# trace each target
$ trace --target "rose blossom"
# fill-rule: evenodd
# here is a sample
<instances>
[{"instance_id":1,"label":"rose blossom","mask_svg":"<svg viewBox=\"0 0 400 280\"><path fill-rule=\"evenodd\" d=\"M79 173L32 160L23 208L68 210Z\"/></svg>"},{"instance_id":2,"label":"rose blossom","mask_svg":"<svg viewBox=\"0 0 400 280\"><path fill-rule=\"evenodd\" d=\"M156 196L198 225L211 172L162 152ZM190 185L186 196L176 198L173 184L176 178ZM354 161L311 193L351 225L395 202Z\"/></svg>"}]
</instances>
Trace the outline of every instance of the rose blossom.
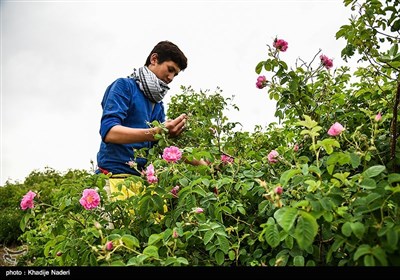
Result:
<instances>
[{"instance_id":1,"label":"rose blossom","mask_svg":"<svg viewBox=\"0 0 400 280\"><path fill-rule=\"evenodd\" d=\"M382 119L382 116L380 112L375 116L375 121L378 122Z\"/></svg>"},{"instance_id":2,"label":"rose blossom","mask_svg":"<svg viewBox=\"0 0 400 280\"><path fill-rule=\"evenodd\" d=\"M179 237L179 235L176 229L174 229L172 235L173 239L174 237L175 239Z\"/></svg>"},{"instance_id":3,"label":"rose blossom","mask_svg":"<svg viewBox=\"0 0 400 280\"><path fill-rule=\"evenodd\" d=\"M279 155L279 154L276 150L272 150L268 155L268 159L269 163L276 163L278 162L277 158Z\"/></svg>"},{"instance_id":4,"label":"rose blossom","mask_svg":"<svg viewBox=\"0 0 400 280\"><path fill-rule=\"evenodd\" d=\"M95 208L99 205L100 201L100 197L96 190L94 189L85 189L81 198L79 201L82 206L87 210L89 210Z\"/></svg>"},{"instance_id":5,"label":"rose blossom","mask_svg":"<svg viewBox=\"0 0 400 280\"><path fill-rule=\"evenodd\" d=\"M340 123L336 122L329 128L329 129L327 133L329 134L327 135L333 136L337 136L341 134L341 133L344 129L344 128Z\"/></svg>"},{"instance_id":6,"label":"rose blossom","mask_svg":"<svg viewBox=\"0 0 400 280\"><path fill-rule=\"evenodd\" d=\"M330 60L327 56L323 55L320 55L320 59L322 64L326 69L330 69L333 65L333 62L331 58Z\"/></svg>"},{"instance_id":7,"label":"rose blossom","mask_svg":"<svg viewBox=\"0 0 400 280\"><path fill-rule=\"evenodd\" d=\"M288 44L285 40L279 39L275 39L273 45L274 47L280 51L285 52L288 48Z\"/></svg>"},{"instance_id":8,"label":"rose blossom","mask_svg":"<svg viewBox=\"0 0 400 280\"><path fill-rule=\"evenodd\" d=\"M257 78L256 87L260 89L264 88L267 84L267 80L265 76L263 75L261 75Z\"/></svg>"},{"instance_id":9,"label":"rose blossom","mask_svg":"<svg viewBox=\"0 0 400 280\"><path fill-rule=\"evenodd\" d=\"M20 206L22 210L25 210L29 208L33 208L34 206L34 202L33 200L36 195L36 193L30 190L29 192L24 195L20 203Z\"/></svg>"},{"instance_id":10,"label":"rose blossom","mask_svg":"<svg viewBox=\"0 0 400 280\"><path fill-rule=\"evenodd\" d=\"M226 164L231 163L235 160L231 157L224 154L222 154L221 157L221 161Z\"/></svg>"},{"instance_id":11,"label":"rose blossom","mask_svg":"<svg viewBox=\"0 0 400 280\"><path fill-rule=\"evenodd\" d=\"M155 172L153 164L150 164L146 169L146 174L148 183L153 184L151 183L156 183L158 182L158 178L155 176Z\"/></svg>"},{"instance_id":12,"label":"rose blossom","mask_svg":"<svg viewBox=\"0 0 400 280\"><path fill-rule=\"evenodd\" d=\"M182 152L180 151L178 147L174 146L169 146L171 147L166 147L163 152L162 158L168 162L176 162L180 160L182 156Z\"/></svg>"}]
</instances>

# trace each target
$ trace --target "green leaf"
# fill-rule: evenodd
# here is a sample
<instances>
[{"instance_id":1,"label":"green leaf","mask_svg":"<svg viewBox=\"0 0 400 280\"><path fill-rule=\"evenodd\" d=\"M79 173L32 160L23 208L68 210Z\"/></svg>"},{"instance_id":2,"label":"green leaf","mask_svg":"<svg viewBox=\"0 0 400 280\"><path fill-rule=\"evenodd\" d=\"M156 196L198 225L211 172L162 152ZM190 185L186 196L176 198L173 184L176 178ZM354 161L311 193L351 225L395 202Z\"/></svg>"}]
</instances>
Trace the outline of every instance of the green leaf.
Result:
<instances>
[{"instance_id":1,"label":"green leaf","mask_svg":"<svg viewBox=\"0 0 400 280\"><path fill-rule=\"evenodd\" d=\"M210 230L206 231L203 239L204 245L207 245L211 240L214 236L215 235L214 231Z\"/></svg>"},{"instance_id":2,"label":"green leaf","mask_svg":"<svg viewBox=\"0 0 400 280\"><path fill-rule=\"evenodd\" d=\"M215 259L218 265L222 265L224 262L225 257L224 253L220 250L217 250L215 253Z\"/></svg>"},{"instance_id":3,"label":"green leaf","mask_svg":"<svg viewBox=\"0 0 400 280\"><path fill-rule=\"evenodd\" d=\"M293 260L294 267L295 266L304 266L305 262L305 260L303 256L295 256Z\"/></svg>"},{"instance_id":4,"label":"green leaf","mask_svg":"<svg viewBox=\"0 0 400 280\"><path fill-rule=\"evenodd\" d=\"M366 178L364 178L360 184L361 187L365 189L375 189L376 187L376 183L374 179Z\"/></svg>"},{"instance_id":5,"label":"green leaf","mask_svg":"<svg viewBox=\"0 0 400 280\"><path fill-rule=\"evenodd\" d=\"M134 247L138 248L139 246L139 240L135 237L131 235L126 234L124 235L123 235L121 239L122 241L128 248L133 249Z\"/></svg>"},{"instance_id":6,"label":"green leaf","mask_svg":"<svg viewBox=\"0 0 400 280\"><path fill-rule=\"evenodd\" d=\"M299 169L291 169L282 173L281 177L280 178L280 182L283 188L284 187L285 187L290 179L294 176L298 174L301 174L301 170Z\"/></svg>"},{"instance_id":7,"label":"green leaf","mask_svg":"<svg viewBox=\"0 0 400 280\"><path fill-rule=\"evenodd\" d=\"M266 227L265 232L265 238L268 244L273 248L277 247L280 243L280 234L278 228L276 224L274 224Z\"/></svg>"},{"instance_id":8,"label":"green leaf","mask_svg":"<svg viewBox=\"0 0 400 280\"><path fill-rule=\"evenodd\" d=\"M293 227L298 214L298 210L294 208L288 207L284 207L279 209L274 213L274 217L279 225L283 228L284 231L289 232L292 227Z\"/></svg>"},{"instance_id":9,"label":"green leaf","mask_svg":"<svg viewBox=\"0 0 400 280\"><path fill-rule=\"evenodd\" d=\"M230 250L230 245L228 240L225 236L219 235L218 234L217 238L219 245L219 249L223 251L225 253L223 254L228 254L229 248Z\"/></svg>"},{"instance_id":10,"label":"green leaf","mask_svg":"<svg viewBox=\"0 0 400 280\"><path fill-rule=\"evenodd\" d=\"M318 223L317 223L315 218L310 213L303 211L299 211L299 216L295 229L295 236L296 240L299 245L300 248L305 249L312 245L314 239L318 232Z\"/></svg>"},{"instance_id":11,"label":"green leaf","mask_svg":"<svg viewBox=\"0 0 400 280\"><path fill-rule=\"evenodd\" d=\"M345 222L342 227L341 230L341 231L346 237L350 237L352 233L351 223L349 222Z\"/></svg>"},{"instance_id":12,"label":"green leaf","mask_svg":"<svg viewBox=\"0 0 400 280\"><path fill-rule=\"evenodd\" d=\"M400 174L398 173L391 173L393 174L389 174L388 177L388 182L391 184L395 183L400 182Z\"/></svg>"},{"instance_id":13,"label":"green leaf","mask_svg":"<svg viewBox=\"0 0 400 280\"><path fill-rule=\"evenodd\" d=\"M350 223L350 224L352 231L357 238L361 240L363 236L365 231L365 225L359 222L353 222L355 223Z\"/></svg>"},{"instance_id":14,"label":"green leaf","mask_svg":"<svg viewBox=\"0 0 400 280\"><path fill-rule=\"evenodd\" d=\"M381 173L386 169L386 167L382 165L375 165L377 166L372 166L370 167L361 174L366 177L371 178L375 177Z\"/></svg>"},{"instance_id":15,"label":"green leaf","mask_svg":"<svg viewBox=\"0 0 400 280\"><path fill-rule=\"evenodd\" d=\"M382 266L387 266L388 264L386 255L384 250L378 245L373 248L372 249L372 255L377 259L378 259Z\"/></svg>"},{"instance_id":16,"label":"green leaf","mask_svg":"<svg viewBox=\"0 0 400 280\"><path fill-rule=\"evenodd\" d=\"M151 245L147 247L143 250L143 254L149 257L157 258L158 260L159 256L158 251L158 247Z\"/></svg>"},{"instance_id":17,"label":"green leaf","mask_svg":"<svg viewBox=\"0 0 400 280\"><path fill-rule=\"evenodd\" d=\"M358 247L355 253L354 252L353 260L356 261L361 257L367 254L370 254L371 252L371 247L367 244L362 244L362 245Z\"/></svg>"}]
</instances>

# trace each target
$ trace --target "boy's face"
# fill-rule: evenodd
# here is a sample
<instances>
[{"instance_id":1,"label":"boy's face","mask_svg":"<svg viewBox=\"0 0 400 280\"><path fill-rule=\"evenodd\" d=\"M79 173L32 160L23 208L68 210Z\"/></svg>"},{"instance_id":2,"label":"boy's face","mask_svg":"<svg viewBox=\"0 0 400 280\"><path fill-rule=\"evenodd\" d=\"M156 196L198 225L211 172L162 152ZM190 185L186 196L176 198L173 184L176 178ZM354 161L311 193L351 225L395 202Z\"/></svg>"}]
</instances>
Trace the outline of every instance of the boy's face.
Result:
<instances>
[{"instance_id":1,"label":"boy's face","mask_svg":"<svg viewBox=\"0 0 400 280\"><path fill-rule=\"evenodd\" d=\"M170 60L169 61L165 61L159 65L158 61L157 54L152 54L151 59L151 63L148 67L158 78L168 84L173 81L174 77L176 77L180 71L180 69L178 65L174 62Z\"/></svg>"}]
</instances>

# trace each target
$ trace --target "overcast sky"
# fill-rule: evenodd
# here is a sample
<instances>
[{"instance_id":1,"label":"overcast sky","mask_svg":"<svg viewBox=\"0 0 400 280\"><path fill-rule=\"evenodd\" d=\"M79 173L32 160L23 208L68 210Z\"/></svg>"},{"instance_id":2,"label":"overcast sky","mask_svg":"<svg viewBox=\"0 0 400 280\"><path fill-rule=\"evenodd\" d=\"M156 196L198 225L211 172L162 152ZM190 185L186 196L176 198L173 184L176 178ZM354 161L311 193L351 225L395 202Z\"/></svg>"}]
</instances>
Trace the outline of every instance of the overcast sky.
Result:
<instances>
[{"instance_id":1,"label":"overcast sky","mask_svg":"<svg viewBox=\"0 0 400 280\"><path fill-rule=\"evenodd\" d=\"M275 36L289 42L288 50L280 56L292 67L298 57L309 62L319 50L333 60L335 68L345 64L340 58L340 52L344 45L344 40L336 41L335 36L341 25L348 24L351 11L340 0L306 1L233 1L167 1L2 1L1 3L1 186L6 180L22 182L33 170L44 170L47 166L63 173L69 169L91 169L91 159L96 165L96 155L100 143L99 128L101 113L101 100L106 87L117 78L129 75L134 67L140 67L155 44L162 40L169 40L177 44L188 57L188 68L175 79L165 100L167 104L172 95L180 92L180 85L191 86L196 90L209 90L213 93L219 86L226 97L235 96L234 102L240 108L239 112L228 112L229 121L241 121L244 130L252 132L255 125L265 126L274 120L275 103L268 98L267 91L256 89L255 84L257 76L254 70L258 62L267 58L267 44L271 44Z\"/></svg>"}]
</instances>

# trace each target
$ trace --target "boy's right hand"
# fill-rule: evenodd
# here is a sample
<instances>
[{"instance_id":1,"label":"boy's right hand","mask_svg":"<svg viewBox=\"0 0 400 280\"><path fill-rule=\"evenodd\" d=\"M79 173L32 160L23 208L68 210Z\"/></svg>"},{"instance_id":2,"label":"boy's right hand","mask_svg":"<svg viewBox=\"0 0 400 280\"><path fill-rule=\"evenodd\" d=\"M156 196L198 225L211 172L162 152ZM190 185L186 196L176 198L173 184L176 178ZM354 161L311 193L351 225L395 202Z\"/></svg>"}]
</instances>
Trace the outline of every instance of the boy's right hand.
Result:
<instances>
[{"instance_id":1,"label":"boy's right hand","mask_svg":"<svg viewBox=\"0 0 400 280\"><path fill-rule=\"evenodd\" d=\"M175 137L181 134L185 128L186 121L187 119L187 115L185 114L181 114L180 116L172 120L168 120L165 122L165 126L168 130L169 132L169 136L174 137Z\"/></svg>"}]
</instances>

